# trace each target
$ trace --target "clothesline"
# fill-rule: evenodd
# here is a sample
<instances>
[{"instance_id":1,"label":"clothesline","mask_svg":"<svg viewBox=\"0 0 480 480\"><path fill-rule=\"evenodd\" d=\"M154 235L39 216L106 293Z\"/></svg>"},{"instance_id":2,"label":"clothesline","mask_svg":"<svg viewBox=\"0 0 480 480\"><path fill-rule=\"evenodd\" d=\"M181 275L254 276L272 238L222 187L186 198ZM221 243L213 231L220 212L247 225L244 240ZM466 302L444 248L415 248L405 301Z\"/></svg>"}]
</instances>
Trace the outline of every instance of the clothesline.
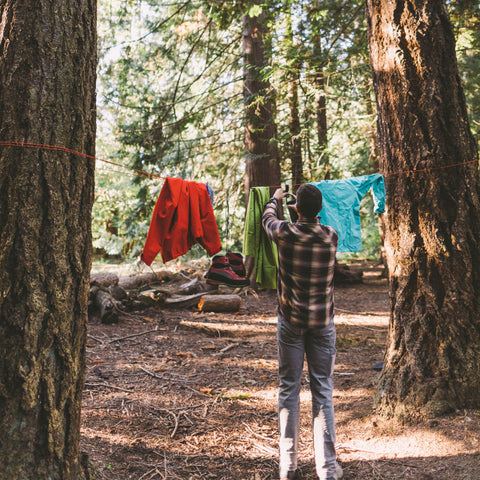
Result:
<instances>
[{"instance_id":1,"label":"clothesline","mask_svg":"<svg viewBox=\"0 0 480 480\"><path fill-rule=\"evenodd\" d=\"M58 151L68 153L97 161L103 162L108 164L134 171L140 177L150 177L164 179L168 177L149 172L101 158L81 152L65 147L59 146L35 143L12 141L0 141L0 146L6 146L26 148L33 148L52 151ZM478 162L478 159L441 166L399 171L395 172L388 172L381 174L385 177L389 177L395 175L426 172L467 165ZM283 185L275 185L271 188L278 188ZM126 174L126 172L113 171L116 173ZM295 184L291 186L298 186L301 184Z\"/></svg>"}]
</instances>

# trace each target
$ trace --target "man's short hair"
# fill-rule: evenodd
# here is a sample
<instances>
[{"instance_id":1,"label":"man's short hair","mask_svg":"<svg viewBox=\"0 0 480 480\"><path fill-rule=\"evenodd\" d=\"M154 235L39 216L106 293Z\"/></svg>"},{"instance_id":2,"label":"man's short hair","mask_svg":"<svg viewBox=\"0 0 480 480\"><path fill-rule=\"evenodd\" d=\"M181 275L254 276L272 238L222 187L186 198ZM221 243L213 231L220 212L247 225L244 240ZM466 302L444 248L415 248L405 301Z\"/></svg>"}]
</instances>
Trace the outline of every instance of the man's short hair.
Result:
<instances>
[{"instance_id":1,"label":"man's short hair","mask_svg":"<svg viewBox=\"0 0 480 480\"><path fill-rule=\"evenodd\" d=\"M311 184L302 184L298 189L296 193L296 203L298 212L303 216L307 218L315 218L322 209L322 194L320 190L315 186Z\"/></svg>"}]
</instances>

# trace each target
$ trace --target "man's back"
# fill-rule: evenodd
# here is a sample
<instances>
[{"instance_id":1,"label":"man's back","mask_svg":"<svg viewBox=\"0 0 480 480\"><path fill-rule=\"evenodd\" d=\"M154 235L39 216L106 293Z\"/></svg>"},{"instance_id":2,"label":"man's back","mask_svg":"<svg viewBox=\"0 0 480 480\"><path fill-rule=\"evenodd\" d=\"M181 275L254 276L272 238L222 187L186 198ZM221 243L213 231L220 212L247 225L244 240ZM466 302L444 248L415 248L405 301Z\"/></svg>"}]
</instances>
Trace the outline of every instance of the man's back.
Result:
<instances>
[{"instance_id":1,"label":"man's back","mask_svg":"<svg viewBox=\"0 0 480 480\"><path fill-rule=\"evenodd\" d=\"M332 227L320 224L317 218L307 219L301 218L295 223L279 220L277 216L277 202L273 200L266 205L263 217L263 226L268 236L277 243L279 262L278 295L280 311L285 319L292 324L305 328L320 328L329 324L333 318L333 303L334 299L333 280L338 235Z\"/></svg>"}]
</instances>

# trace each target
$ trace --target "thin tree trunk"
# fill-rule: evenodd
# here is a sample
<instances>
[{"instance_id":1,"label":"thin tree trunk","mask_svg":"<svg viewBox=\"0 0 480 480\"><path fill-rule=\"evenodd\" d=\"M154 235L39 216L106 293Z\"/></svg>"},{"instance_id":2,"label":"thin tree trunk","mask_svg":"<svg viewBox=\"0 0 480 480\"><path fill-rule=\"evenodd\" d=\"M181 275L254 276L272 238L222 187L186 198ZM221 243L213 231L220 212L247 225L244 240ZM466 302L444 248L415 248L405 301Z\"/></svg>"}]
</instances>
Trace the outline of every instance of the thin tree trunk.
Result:
<instances>
[{"instance_id":1,"label":"thin tree trunk","mask_svg":"<svg viewBox=\"0 0 480 480\"><path fill-rule=\"evenodd\" d=\"M398 0L367 0L367 12L371 58L378 113L378 142L386 176L387 202L386 245L389 269L391 308L391 321L384 367L376 392L376 404L382 412L410 417L420 414L432 416L460 408L480 406L480 196L476 146L469 128L465 103L456 63L454 37L445 4L436 0L405 2Z\"/></svg>"},{"instance_id":2,"label":"thin tree trunk","mask_svg":"<svg viewBox=\"0 0 480 480\"><path fill-rule=\"evenodd\" d=\"M379 229L380 245L380 253L379 264L383 266L384 270L382 274L384 278L388 276L388 267L385 249L385 214L381 212L378 216ZM371 164L371 172L376 173L381 170L380 159L377 142L377 133L375 128L373 125L370 129L370 147L371 151L369 160L369 164ZM370 77L365 76L364 80L367 116L372 118L375 113L374 106L370 92L372 87Z\"/></svg>"},{"instance_id":3,"label":"thin tree trunk","mask_svg":"<svg viewBox=\"0 0 480 480\"><path fill-rule=\"evenodd\" d=\"M316 116L316 129L318 145L318 156L322 159L322 163L324 170L324 179L330 179L331 175L331 167L329 158L326 151L328 144L327 117L326 100L325 81L323 55L321 41L321 31L313 11L320 9L320 4L318 0L314 0L311 5L311 11L310 15L312 26L312 56L310 60L310 67L313 72L313 82L315 89L315 97L314 101Z\"/></svg>"},{"instance_id":4,"label":"thin tree trunk","mask_svg":"<svg viewBox=\"0 0 480 480\"><path fill-rule=\"evenodd\" d=\"M280 184L280 169L278 157L278 150L276 141L277 133L275 121L275 99L270 84L263 76L262 70L269 64L267 55L268 49L266 18L265 10L261 15L255 17L245 16L243 20L244 29L243 36L243 50L245 59L244 80L245 118L245 146L247 154L246 161L246 175L245 182L247 194L250 188L254 186L271 186Z\"/></svg>"},{"instance_id":5,"label":"thin tree trunk","mask_svg":"<svg viewBox=\"0 0 480 480\"><path fill-rule=\"evenodd\" d=\"M91 210L93 201L94 163L93 159L52 149L0 146L0 478L17 480L46 479L78 480L84 478L79 453L81 399L84 382L86 326L91 258ZM22 2L7 0L0 5L0 121L1 140L58 146L94 155L95 146L96 1L90 0L81 2L28 0Z\"/></svg>"},{"instance_id":6,"label":"thin tree trunk","mask_svg":"<svg viewBox=\"0 0 480 480\"><path fill-rule=\"evenodd\" d=\"M294 46L294 37L290 14L287 19L287 26L286 39L291 53L294 57L292 62L290 58L291 69L288 73L288 90L287 97L289 108L290 153L293 190L295 191L303 181L303 169L302 148L301 127L299 109L299 104L298 91L300 79L300 72L302 65L301 59L296 52Z\"/></svg>"}]
</instances>

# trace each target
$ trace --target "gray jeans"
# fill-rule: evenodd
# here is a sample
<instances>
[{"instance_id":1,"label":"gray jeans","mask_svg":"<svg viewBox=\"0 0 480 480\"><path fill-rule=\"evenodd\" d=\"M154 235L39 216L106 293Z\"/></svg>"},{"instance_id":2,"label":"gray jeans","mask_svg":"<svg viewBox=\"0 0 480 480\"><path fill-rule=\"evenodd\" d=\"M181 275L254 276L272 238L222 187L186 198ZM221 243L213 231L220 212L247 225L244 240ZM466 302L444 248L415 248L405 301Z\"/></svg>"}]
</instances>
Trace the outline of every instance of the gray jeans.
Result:
<instances>
[{"instance_id":1,"label":"gray jeans","mask_svg":"<svg viewBox=\"0 0 480 480\"><path fill-rule=\"evenodd\" d=\"M280 383L278 401L279 427L279 458L280 479L290 477L297 468L297 452L300 417L300 392L304 358L306 353L311 390L314 445L316 471L319 479L324 480L330 477L336 478L335 469L336 462L334 410L333 403L333 374L336 350L335 345L336 336L334 322L320 330L309 330L296 327L290 324L279 314L277 335L279 370Z\"/></svg>"}]
</instances>

